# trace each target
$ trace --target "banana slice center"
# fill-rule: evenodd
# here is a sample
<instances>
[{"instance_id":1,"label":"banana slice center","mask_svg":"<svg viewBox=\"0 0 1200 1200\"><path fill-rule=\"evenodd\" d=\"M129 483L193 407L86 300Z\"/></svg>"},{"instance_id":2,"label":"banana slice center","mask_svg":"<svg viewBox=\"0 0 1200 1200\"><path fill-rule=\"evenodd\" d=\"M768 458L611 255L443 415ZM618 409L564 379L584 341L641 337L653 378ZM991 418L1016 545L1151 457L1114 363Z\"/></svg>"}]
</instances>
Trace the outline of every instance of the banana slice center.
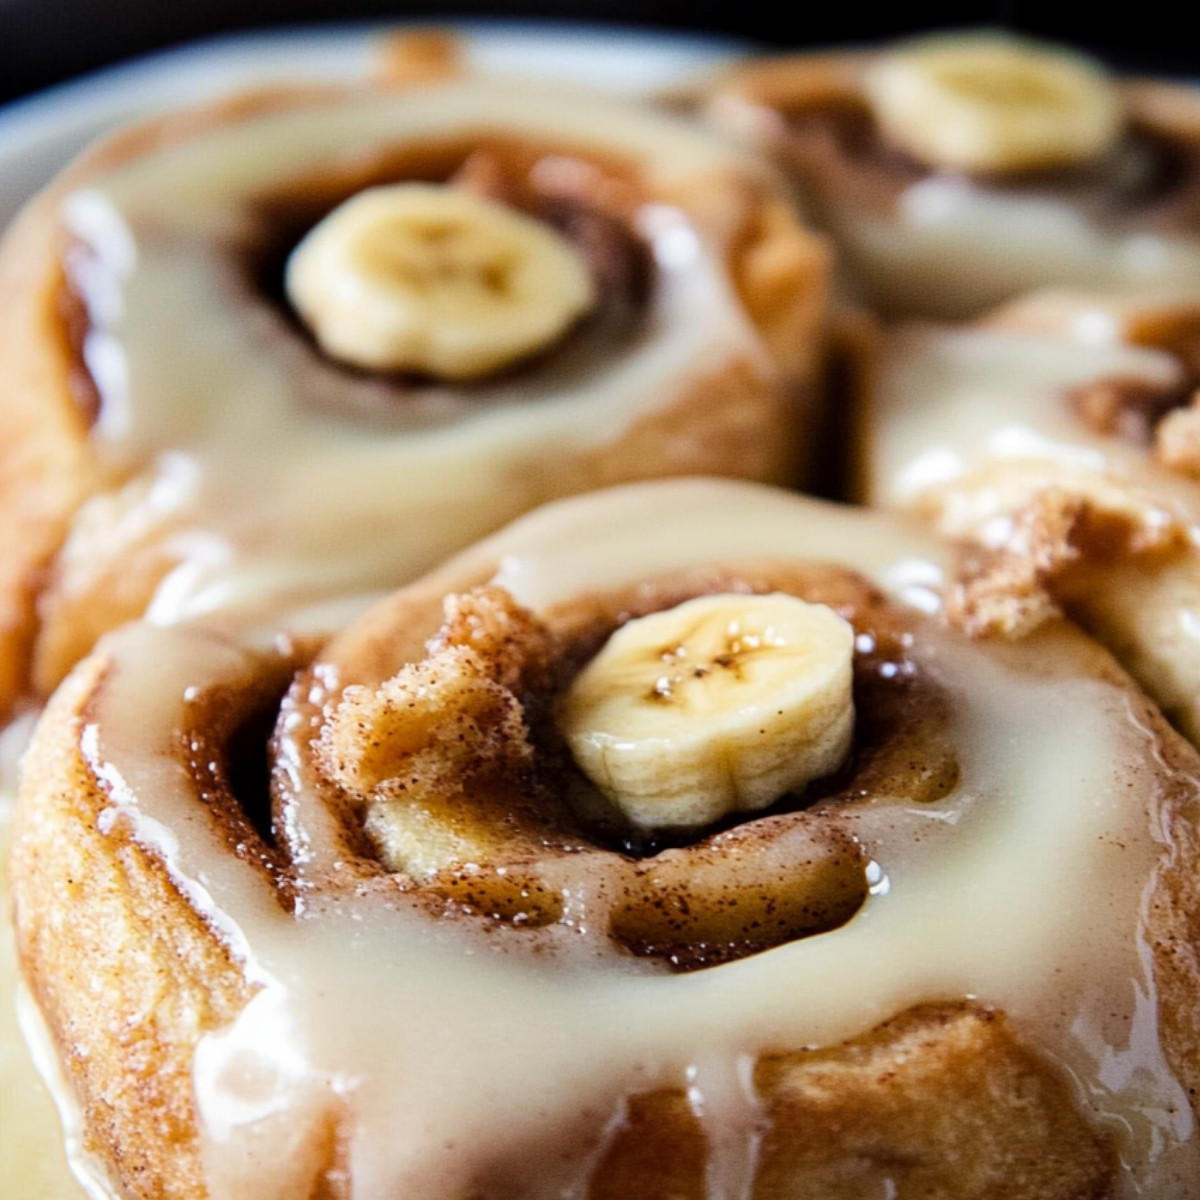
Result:
<instances>
[{"instance_id":1,"label":"banana slice center","mask_svg":"<svg viewBox=\"0 0 1200 1200\"><path fill-rule=\"evenodd\" d=\"M950 67L943 69L942 84L959 92L964 100L990 105L1034 109L1057 105L1069 98L1069 91L1062 86L1061 80L1047 77L1046 71L1028 63L1019 61L1005 63L1002 69L991 73L979 71L968 66L957 69Z\"/></svg>"},{"instance_id":2,"label":"banana slice center","mask_svg":"<svg viewBox=\"0 0 1200 1200\"><path fill-rule=\"evenodd\" d=\"M448 185L408 183L365 190L341 205L306 236L289 260L285 281L289 299L327 355L353 366L369 370L412 371L450 380L471 379L500 370L552 345L596 303L597 291L586 261L571 243L545 224L496 202Z\"/></svg>"},{"instance_id":3,"label":"banana slice center","mask_svg":"<svg viewBox=\"0 0 1200 1200\"><path fill-rule=\"evenodd\" d=\"M559 710L559 726L580 768L631 822L644 829L696 829L732 813L757 810L841 766L850 749L854 715L852 685L853 630L834 610L781 593L760 596L725 594L701 597L630 622L617 631L574 681Z\"/></svg>"},{"instance_id":4,"label":"banana slice center","mask_svg":"<svg viewBox=\"0 0 1200 1200\"><path fill-rule=\"evenodd\" d=\"M1021 39L979 36L934 38L918 41L882 56L865 80L878 123L889 139L929 166L976 172L1007 172L1073 165L1099 156L1117 140L1123 121L1123 107L1118 88L1098 64L1081 56Z\"/></svg>"},{"instance_id":5,"label":"banana slice center","mask_svg":"<svg viewBox=\"0 0 1200 1200\"><path fill-rule=\"evenodd\" d=\"M414 220L393 216L392 220L383 220L350 244L347 263L378 287L404 289L429 303L451 308L457 303L502 304L512 296L521 271L520 249L500 241L462 216L449 214Z\"/></svg>"}]
</instances>

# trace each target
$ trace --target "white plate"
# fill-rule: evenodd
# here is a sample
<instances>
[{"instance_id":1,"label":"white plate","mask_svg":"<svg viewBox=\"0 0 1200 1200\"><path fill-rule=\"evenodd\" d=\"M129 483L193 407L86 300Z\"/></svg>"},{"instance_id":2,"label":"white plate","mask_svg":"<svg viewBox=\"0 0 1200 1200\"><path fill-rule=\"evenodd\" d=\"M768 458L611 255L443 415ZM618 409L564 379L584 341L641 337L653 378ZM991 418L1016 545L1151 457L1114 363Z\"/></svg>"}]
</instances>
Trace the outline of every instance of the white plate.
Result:
<instances>
[{"instance_id":1,"label":"white plate","mask_svg":"<svg viewBox=\"0 0 1200 1200\"><path fill-rule=\"evenodd\" d=\"M143 114L205 100L252 83L349 82L366 77L373 49L382 33L395 32L398 26L343 26L230 36L154 55L55 88L0 109L0 230L24 201L95 135ZM462 34L469 61L483 70L550 80L558 79L634 92L675 85L738 54L746 48L726 39L647 33L604 26L474 22L455 26Z\"/></svg>"}]
</instances>

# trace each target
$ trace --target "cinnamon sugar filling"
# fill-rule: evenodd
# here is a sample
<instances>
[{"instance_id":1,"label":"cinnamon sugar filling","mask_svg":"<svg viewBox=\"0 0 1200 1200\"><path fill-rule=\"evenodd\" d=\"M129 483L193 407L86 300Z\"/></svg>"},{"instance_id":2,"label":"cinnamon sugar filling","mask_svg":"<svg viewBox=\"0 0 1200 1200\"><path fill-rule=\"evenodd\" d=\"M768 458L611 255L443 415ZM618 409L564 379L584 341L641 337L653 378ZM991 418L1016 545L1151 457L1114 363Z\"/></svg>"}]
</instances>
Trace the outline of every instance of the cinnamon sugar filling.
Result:
<instances>
[{"instance_id":1,"label":"cinnamon sugar filling","mask_svg":"<svg viewBox=\"0 0 1200 1200\"><path fill-rule=\"evenodd\" d=\"M1074 390L1068 396L1068 402L1078 417L1093 431L1103 436L1117 437L1132 444L1148 448L1154 445L1159 427L1170 414L1190 404L1197 382L1193 377L1177 387L1164 387L1134 378L1103 378Z\"/></svg>"},{"instance_id":2,"label":"cinnamon sugar filling","mask_svg":"<svg viewBox=\"0 0 1200 1200\"><path fill-rule=\"evenodd\" d=\"M1128 342L1165 351L1173 357L1179 368L1179 379L1169 384L1158 384L1131 376L1105 376L1069 391L1067 401L1075 415L1092 431L1102 436L1117 438L1155 452L1167 467L1200 474L1200 456L1196 452L1197 441L1194 428L1200 420L1190 409L1200 383L1200 319L1190 306L1184 304L1161 311L1150 310L1144 317L1134 317L1127 334Z\"/></svg>"},{"instance_id":3,"label":"cinnamon sugar filling","mask_svg":"<svg viewBox=\"0 0 1200 1200\"><path fill-rule=\"evenodd\" d=\"M859 576L837 568L764 565L738 570L694 570L579 600L534 616L499 588L485 587L448 598L444 619L418 661L405 662L378 686L331 687L319 712L301 698L331 665L320 665L293 688L288 707L313 732L307 746L323 805L346 829L344 846L361 854L355 883L384 880L441 916L447 912L513 928L571 927L618 950L684 970L714 965L843 925L861 906L870 890L869 864L841 817L849 806L882 803L934 804L955 789L959 767L948 736L949 701L909 656L918 618L899 610ZM573 676L621 623L708 593L767 593L781 590L833 608L855 629L854 692L859 725L847 766L753 817L733 816L688 838L642 832L625 823L574 763L554 723L555 704ZM579 878L595 878L600 899L583 922L571 904L572 887ZM288 807L287 780L276 772L277 824Z\"/></svg>"}]
</instances>

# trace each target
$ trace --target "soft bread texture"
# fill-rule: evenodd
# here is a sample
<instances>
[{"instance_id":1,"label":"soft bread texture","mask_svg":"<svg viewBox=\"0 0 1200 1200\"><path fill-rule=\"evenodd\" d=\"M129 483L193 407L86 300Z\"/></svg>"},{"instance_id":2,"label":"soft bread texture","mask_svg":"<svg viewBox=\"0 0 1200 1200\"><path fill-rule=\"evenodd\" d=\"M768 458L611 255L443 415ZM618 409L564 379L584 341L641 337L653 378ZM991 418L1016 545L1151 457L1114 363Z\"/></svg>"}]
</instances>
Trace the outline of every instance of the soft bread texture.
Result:
<instances>
[{"instance_id":1,"label":"soft bread texture","mask_svg":"<svg viewBox=\"0 0 1200 1200\"><path fill-rule=\"evenodd\" d=\"M1121 1197L1129 1174L1186 1197L1194 1183L1186 1138L1152 1163L1107 1120L1087 1116L1053 1028L1078 1001L1052 980L1094 959L1105 988L1114 962L1131 962L1152 1001L1135 1018L1165 1056L1157 1083L1187 1097L1200 1084L1195 853L1198 762L1102 651L1065 627L1042 628L1023 645L970 646L905 601L898 566L928 555L914 578L937 579L940 551L888 523L747 487L683 482L625 489L548 508L395 596L315 656L253 653L212 632L131 628L106 640L50 703L27 761L15 862L20 950L105 1174L121 1197L318 1196L344 1200L399 1147L425 1196L515 1198L573 1185L590 1197L707 1197L718 1178L761 1200L805 1194L847 1198L886 1184L897 1197ZM801 1018L826 983L801 963L869 927L847 913L820 939L795 928L768 953L746 942L716 967L623 936L590 891L600 857L627 871L589 820L576 827L570 887L587 906L555 913L555 874L507 909L489 889L489 862L455 860L432 874L384 865L362 820L368 790L406 777L402 759L325 756L322 729L339 705L441 647L470 645L519 703L543 768L551 731L540 694L616 621L714 587L775 590L784 582L859 622L861 714L853 771L806 807L778 809L728 832L768 844L787 825L851 829L892 878L890 892L858 899L876 922L914 895L892 825L947 811L982 780L955 710L1002 679L1021 703L994 708L1006 720L1034 722L1047 697L1071 696L1079 722L1097 721L1097 788L1066 809L1064 830L1105 810L1117 824L1081 842L1130 873L1106 876L1103 920L1092 890L1060 917L1036 899L1042 924L1003 932L1015 957L1059 920L1080 921L1081 940L1043 980L983 989L973 1001L934 981L889 1012L868 1001L875 979L841 978L834 1037ZM527 847L521 827L538 795L518 754L515 774L484 761L460 774L466 793L482 785L480 823L494 805L512 836L492 839L513 876L548 854L544 822ZM283 1126L231 1127L232 1145L213 1138L219 1096L252 1050L269 1071L317 1057L281 1092ZM257 832L261 748L285 687L295 671L275 737L277 841ZM421 1106L419 1137L401 1115L386 1145L355 1136L380 1098L368 1081ZM346 1036L367 1022L336 1076L360 1081L331 1091L315 1029ZM1020 887L1039 897L1056 848L1027 841ZM359 718L386 751L397 718L360 706L342 719L341 738ZM718 1085L710 1056L731 1053L755 1069L731 1094ZM278 1063L255 1013L297 1024ZM472 1132L444 1158L427 1130L453 1118ZM659 1062L698 1063L692 1083L640 1056L653 1027ZM645 545L637 516L652 497L659 507L658 545ZM633 859L641 866L704 853L704 842ZM320 1007L323 992L354 1002L342 1026ZM396 1070L412 1037L425 1084ZM545 628L497 607L503 588ZM915 954L937 960L940 941L960 936L948 926ZM562 1071L588 1094L556 1102ZM883 944L872 954L881 980L896 968ZM939 746L957 764L929 776ZM853 545L853 571L828 565ZM645 910L671 896L650 883ZM475 981L452 1001L457 971ZM503 1082L502 1121L489 1089ZM622 1013L610 1027L590 1006ZM313 969L313 994L294 991ZM731 1002L746 1026L729 1028ZM805 985L785 973L793 956ZM354 938L338 929L355 912Z\"/></svg>"},{"instance_id":2,"label":"soft bread texture","mask_svg":"<svg viewBox=\"0 0 1200 1200\"><path fill-rule=\"evenodd\" d=\"M978 1005L964 1003L914 1007L853 1041L826 1049L762 1059L754 1072L773 1122L763 1150L767 1166L760 1188L763 1197L806 1195L842 1200L863 1196L883 1175L894 1183L897 1196L927 1196L944 1200L1001 1195L1039 1200L1048 1196L1099 1197L1110 1194L1112 1171L1106 1149L1080 1125L1070 1097L1013 1036L1002 1016ZM1007 1123L1019 1111L1019 1130Z\"/></svg>"}]
</instances>

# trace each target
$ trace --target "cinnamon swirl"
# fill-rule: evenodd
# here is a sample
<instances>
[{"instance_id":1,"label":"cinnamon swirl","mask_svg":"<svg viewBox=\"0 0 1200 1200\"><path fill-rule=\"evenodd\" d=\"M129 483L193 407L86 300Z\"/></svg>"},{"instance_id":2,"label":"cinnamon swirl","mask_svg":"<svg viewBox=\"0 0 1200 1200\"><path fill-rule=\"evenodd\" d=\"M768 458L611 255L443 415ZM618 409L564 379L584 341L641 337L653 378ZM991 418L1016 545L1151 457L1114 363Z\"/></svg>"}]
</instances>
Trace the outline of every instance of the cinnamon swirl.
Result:
<instances>
[{"instance_id":1,"label":"cinnamon swirl","mask_svg":"<svg viewBox=\"0 0 1200 1200\"><path fill-rule=\"evenodd\" d=\"M258 94L148 124L99 147L35 202L10 233L0 257L1 504L21 519L6 522L0 574L0 711L25 689L46 693L103 630L144 613L160 624L219 614L226 623L270 629L282 603L307 627L323 627L327 602L393 587L539 501L631 478L699 472L784 481L800 477L821 351L826 250L796 224L769 168L708 134L625 101L466 78L418 88Z\"/></svg>"},{"instance_id":2,"label":"cinnamon swirl","mask_svg":"<svg viewBox=\"0 0 1200 1200\"><path fill-rule=\"evenodd\" d=\"M1112 289L1166 286L1195 292L1200 265L1200 101L1192 88L1155 81L1111 79L1099 64L1067 49L995 34L943 34L885 47L751 61L730 73L714 90L707 107L711 119L768 149L794 175L817 217L837 240L848 280L861 300L890 316L968 317L1035 287L1053 284Z\"/></svg>"},{"instance_id":3,"label":"cinnamon swirl","mask_svg":"<svg viewBox=\"0 0 1200 1200\"><path fill-rule=\"evenodd\" d=\"M468 1197L932 1197L1192 1197L1200 1180L1193 1099L1200 1084L1195 870L1200 762L1105 654L1066 622L1047 622L1023 639L971 641L939 614L946 552L893 522L744 484L664 481L561 502L525 519L380 604L313 656L294 644L255 650L211 629L133 625L107 637L50 702L25 767L14 868L22 961L81 1111L94 1175L120 1197ZM755 786L784 732L769 725L776 708L831 750L767 793ZM658 716L598 768L578 747L613 727L596 689ZM716 812L677 807L681 762L702 765L683 797L716 797ZM848 719L849 739L818 733Z\"/></svg>"}]
</instances>

